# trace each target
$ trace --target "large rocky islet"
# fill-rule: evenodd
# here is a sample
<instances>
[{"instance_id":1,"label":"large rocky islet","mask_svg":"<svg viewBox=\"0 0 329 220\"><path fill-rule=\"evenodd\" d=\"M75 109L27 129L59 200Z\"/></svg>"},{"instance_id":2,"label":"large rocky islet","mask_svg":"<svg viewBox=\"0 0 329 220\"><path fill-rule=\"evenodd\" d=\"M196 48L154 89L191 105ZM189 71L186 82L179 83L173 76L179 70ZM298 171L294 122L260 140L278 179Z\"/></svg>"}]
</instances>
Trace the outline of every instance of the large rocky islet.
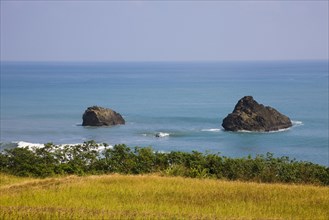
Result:
<instances>
[{"instance_id":1,"label":"large rocky islet","mask_svg":"<svg viewBox=\"0 0 329 220\"><path fill-rule=\"evenodd\" d=\"M288 128L292 126L292 123L290 119L275 109L271 107L260 104L251 96L245 96L239 100L234 109L232 113L228 114L223 120L222 126L223 126L225 130L232 131L239 131L243 130L247 131L264 132L275 131Z\"/></svg>"}]
</instances>

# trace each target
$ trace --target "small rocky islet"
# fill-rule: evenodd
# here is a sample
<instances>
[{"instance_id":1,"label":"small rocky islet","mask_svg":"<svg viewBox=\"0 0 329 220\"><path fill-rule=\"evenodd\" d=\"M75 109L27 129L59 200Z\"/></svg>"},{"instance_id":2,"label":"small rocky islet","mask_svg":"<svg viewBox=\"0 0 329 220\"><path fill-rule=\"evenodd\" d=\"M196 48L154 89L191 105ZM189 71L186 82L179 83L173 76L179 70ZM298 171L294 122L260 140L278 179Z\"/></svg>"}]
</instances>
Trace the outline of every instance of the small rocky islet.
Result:
<instances>
[{"instance_id":1,"label":"small rocky islet","mask_svg":"<svg viewBox=\"0 0 329 220\"><path fill-rule=\"evenodd\" d=\"M118 113L111 109L97 106L91 106L93 107L88 107L85 111L82 118L83 120L82 126L111 126L116 125L125 124L125 121L123 117Z\"/></svg>"}]
</instances>

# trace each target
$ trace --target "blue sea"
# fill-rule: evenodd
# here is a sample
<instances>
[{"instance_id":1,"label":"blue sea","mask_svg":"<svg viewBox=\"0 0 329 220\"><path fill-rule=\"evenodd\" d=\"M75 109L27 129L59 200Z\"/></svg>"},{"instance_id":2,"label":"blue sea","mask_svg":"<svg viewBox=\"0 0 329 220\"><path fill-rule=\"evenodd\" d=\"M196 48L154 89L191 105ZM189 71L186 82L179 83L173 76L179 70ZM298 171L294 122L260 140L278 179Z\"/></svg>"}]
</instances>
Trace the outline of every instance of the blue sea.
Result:
<instances>
[{"instance_id":1,"label":"blue sea","mask_svg":"<svg viewBox=\"0 0 329 220\"><path fill-rule=\"evenodd\" d=\"M127 62L103 63L1 62L1 149L27 144L34 145L52 142L56 144L77 144L91 139L99 143L105 142L111 145L123 143L131 147L139 146L143 147L152 146L154 150L163 152L176 151L219 153L224 156L235 157L243 157L272 152L276 157L285 156L299 160L308 161L328 166L328 131L328 61L264 61L260 62ZM291 118L294 124L292 128L277 132L264 133L242 132L225 132L221 125L223 118L233 111L235 105L239 99L250 94L257 102L274 108ZM81 127L83 112L90 106L95 105L110 108L120 113L126 121L125 125L110 127ZM161 137L155 137L156 133L161 133Z\"/></svg>"}]
</instances>

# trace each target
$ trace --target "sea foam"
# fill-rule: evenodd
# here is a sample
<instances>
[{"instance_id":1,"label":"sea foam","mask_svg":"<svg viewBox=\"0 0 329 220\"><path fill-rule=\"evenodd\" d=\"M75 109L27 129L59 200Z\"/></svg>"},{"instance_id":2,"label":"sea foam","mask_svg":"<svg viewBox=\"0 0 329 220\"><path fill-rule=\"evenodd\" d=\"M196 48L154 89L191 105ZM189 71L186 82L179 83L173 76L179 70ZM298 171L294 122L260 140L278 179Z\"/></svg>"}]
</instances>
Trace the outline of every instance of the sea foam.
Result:
<instances>
[{"instance_id":1,"label":"sea foam","mask_svg":"<svg viewBox=\"0 0 329 220\"><path fill-rule=\"evenodd\" d=\"M19 148L29 147L27 148L31 149L36 148L41 148L45 147L45 144L35 143L27 142L23 141L19 141L17 142L12 142L18 145L16 146ZM71 144L59 144L55 146L59 146L57 147L62 148L65 146L72 146L83 145L83 143L75 143ZM105 148L104 144L102 143L98 143L98 150L104 150ZM113 146L112 145L108 145L106 148L113 148Z\"/></svg>"},{"instance_id":2,"label":"sea foam","mask_svg":"<svg viewBox=\"0 0 329 220\"><path fill-rule=\"evenodd\" d=\"M238 132L245 133L265 133L265 134L269 133L273 133L284 132L289 130L293 127L301 126L305 124L301 121L299 121L295 120L297 121L292 120L291 123L292 121L292 127L281 129L273 131L271 131L265 132L267 131L262 132L254 131L242 130L238 130Z\"/></svg>"},{"instance_id":3,"label":"sea foam","mask_svg":"<svg viewBox=\"0 0 329 220\"><path fill-rule=\"evenodd\" d=\"M293 120L291 121L293 126L300 126L305 124L301 121L296 121L298 120L295 121Z\"/></svg>"},{"instance_id":4,"label":"sea foam","mask_svg":"<svg viewBox=\"0 0 329 220\"><path fill-rule=\"evenodd\" d=\"M159 132L154 135L157 137L166 137L170 136L170 134L165 132Z\"/></svg>"},{"instance_id":5,"label":"sea foam","mask_svg":"<svg viewBox=\"0 0 329 220\"><path fill-rule=\"evenodd\" d=\"M13 142L16 143L18 148L26 148L24 147L33 148L31 147L41 148L45 146L44 144L36 143L32 143L23 141L19 141L17 142Z\"/></svg>"},{"instance_id":6,"label":"sea foam","mask_svg":"<svg viewBox=\"0 0 329 220\"><path fill-rule=\"evenodd\" d=\"M211 128L209 129L201 129L201 131L212 132L219 132L223 129L217 128Z\"/></svg>"},{"instance_id":7,"label":"sea foam","mask_svg":"<svg viewBox=\"0 0 329 220\"><path fill-rule=\"evenodd\" d=\"M291 129L291 127L287 128L281 129L270 131L255 131L243 130L239 130L236 132L243 133L253 133L257 134L258 133L263 134L276 133L283 132L287 131Z\"/></svg>"}]
</instances>

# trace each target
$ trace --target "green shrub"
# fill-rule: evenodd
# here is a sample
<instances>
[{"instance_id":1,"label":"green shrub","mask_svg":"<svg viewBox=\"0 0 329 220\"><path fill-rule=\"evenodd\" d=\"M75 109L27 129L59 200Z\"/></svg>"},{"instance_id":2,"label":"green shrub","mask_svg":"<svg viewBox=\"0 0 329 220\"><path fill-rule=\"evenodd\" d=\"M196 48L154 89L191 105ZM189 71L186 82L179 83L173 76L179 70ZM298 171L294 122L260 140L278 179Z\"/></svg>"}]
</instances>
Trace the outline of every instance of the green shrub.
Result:
<instances>
[{"instance_id":1,"label":"green shrub","mask_svg":"<svg viewBox=\"0 0 329 220\"><path fill-rule=\"evenodd\" d=\"M47 176L72 174L79 175L112 173L133 174L141 174L159 172L165 175L174 176L179 176L195 178L210 178L262 182L299 183L306 184L329 185L329 168L321 165L301 161L291 160L287 157L275 158L271 152L265 155L257 155L254 159L250 156L243 158L232 158L221 156L218 154L205 154L194 151L190 153L186 152L176 152L164 153L156 152L150 147L143 148L139 147L132 149L123 144L117 145L110 149L107 144L103 144L105 150L100 150L100 145L93 141L89 141L79 145L74 145L58 146L51 143L46 144L41 148L19 148L7 149L0 153L0 171L20 176L47 177Z\"/></svg>"}]
</instances>

